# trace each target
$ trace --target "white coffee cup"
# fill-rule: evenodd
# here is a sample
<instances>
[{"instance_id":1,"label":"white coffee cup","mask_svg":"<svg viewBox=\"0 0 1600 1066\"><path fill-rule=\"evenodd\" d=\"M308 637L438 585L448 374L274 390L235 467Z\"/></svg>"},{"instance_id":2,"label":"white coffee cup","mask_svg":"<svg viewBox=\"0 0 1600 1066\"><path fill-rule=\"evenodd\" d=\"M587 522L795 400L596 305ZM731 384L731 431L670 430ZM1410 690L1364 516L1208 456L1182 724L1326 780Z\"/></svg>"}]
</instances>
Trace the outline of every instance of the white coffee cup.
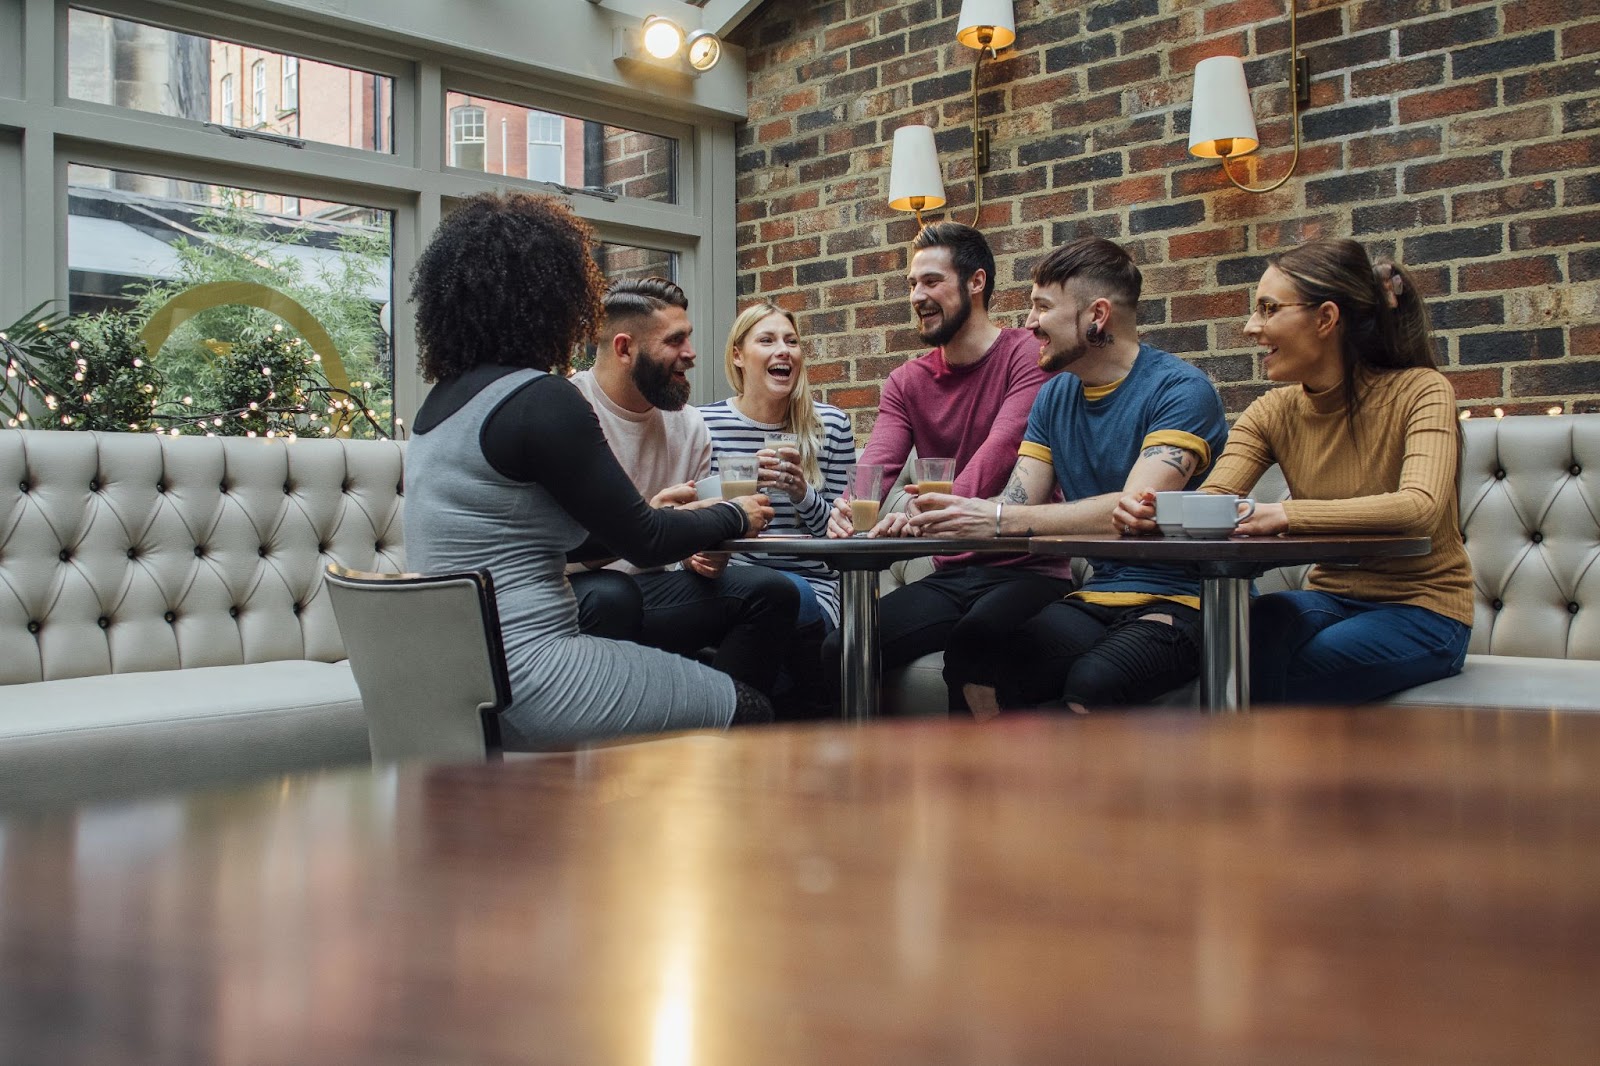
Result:
<instances>
[{"instance_id":1,"label":"white coffee cup","mask_svg":"<svg viewBox=\"0 0 1600 1066\"><path fill-rule=\"evenodd\" d=\"M1187 496L1200 494L1192 489L1155 492L1156 521L1163 536L1181 536L1184 532L1182 508L1182 499Z\"/></svg>"},{"instance_id":2,"label":"white coffee cup","mask_svg":"<svg viewBox=\"0 0 1600 1066\"><path fill-rule=\"evenodd\" d=\"M1198 493L1184 497L1181 501L1183 531L1187 536L1197 539L1220 539L1232 535L1237 524L1255 514L1256 502L1253 498L1230 495ZM1241 513L1241 505L1247 506Z\"/></svg>"},{"instance_id":3,"label":"white coffee cup","mask_svg":"<svg viewBox=\"0 0 1600 1066\"><path fill-rule=\"evenodd\" d=\"M696 495L698 500L713 500L722 498L721 479L718 475L709 475L696 481Z\"/></svg>"}]
</instances>

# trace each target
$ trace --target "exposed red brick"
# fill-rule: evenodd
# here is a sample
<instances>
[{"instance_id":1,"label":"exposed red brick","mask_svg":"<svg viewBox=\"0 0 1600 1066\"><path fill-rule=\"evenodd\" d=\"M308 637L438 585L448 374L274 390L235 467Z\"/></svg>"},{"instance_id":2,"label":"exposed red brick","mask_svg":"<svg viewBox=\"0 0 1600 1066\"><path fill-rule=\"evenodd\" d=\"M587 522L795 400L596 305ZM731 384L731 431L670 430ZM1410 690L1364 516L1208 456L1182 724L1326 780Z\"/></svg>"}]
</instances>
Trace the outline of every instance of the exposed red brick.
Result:
<instances>
[{"instance_id":1,"label":"exposed red brick","mask_svg":"<svg viewBox=\"0 0 1600 1066\"><path fill-rule=\"evenodd\" d=\"M771 249L771 256L774 264L790 263L817 258L821 253L821 237L813 236L797 240L789 241L773 245Z\"/></svg>"},{"instance_id":2,"label":"exposed red brick","mask_svg":"<svg viewBox=\"0 0 1600 1066\"><path fill-rule=\"evenodd\" d=\"M1578 138L1567 138L1543 144L1525 146L1512 150L1510 175L1519 176L1569 170L1591 170L1600 164L1600 135Z\"/></svg>"},{"instance_id":3,"label":"exposed red brick","mask_svg":"<svg viewBox=\"0 0 1600 1066\"><path fill-rule=\"evenodd\" d=\"M828 361L824 362L807 360L806 370L809 381L813 386L832 384L847 381L849 374L849 364L844 361Z\"/></svg>"},{"instance_id":4,"label":"exposed red brick","mask_svg":"<svg viewBox=\"0 0 1600 1066\"><path fill-rule=\"evenodd\" d=\"M1600 356L1600 324L1573 325L1569 332L1568 351L1570 356Z\"/></svg>"},{"instance_id":5,"label":"exposed red brick","mask_svg":"<svg viewBox=\"0 0 1600 1066\"><path fill-rule=\"evenodd\" d=\"M1174 295L1170 302L1169 319L1173 323L1203 321L1238 316L1247 302L1238 292L1212 293L1196 295Z\"/></svg>"},{"instance_id":6,"label":"exposed red brick","mask_svg":"<svg viewBox=\"0 0 1600 1066\"><path fill-rule=\"evenodd\" d=\"M1169 237L1167 253L1170 259L1177 260L1218 255L1224 253L1243 251L1247 245L1246 232L1237 226L1217 229L1196 231Z\"/></svg>"},{"instance_id":7,"label":"exposed red brick","mask_svg":"<svg viewBox=\"0 0 1600 1066\"><path fill-rule=\"evenodd\" d=\"M867 40L873 36L875 23L870 19L861 19L855 22L829 27L824 34L823 45L824 50L831 51L842 49Z\"/></svg>"},{"instance_id":8,"label":"exposed red brick","mask_svg":"<svg viewBox=\"0 0 1600 1066\"><path fill-rule=\"evenodd\" d=\"M1161 174L1153 174L1142 177L1127 179L1096 187L1093 192L1094 210L1105 210L1119 206L1149 203L1162 197L1166 188L1166 177Z\"/></svg>"},{"instance_id":9,"label":"exposed red brick","mask_svg":"<svg viewBox=\"0 0 1600 1066\"><path fill-rule=\"evenodd\" d=\"M1348 165L1353 171L1380 165L1439 155L1443 136L1437 126L1410 130L1381 133L1354 139L1346 144Z\"/></svg>"},{"instance_id":10,"label":"exposed red brick","mask_svg":"<svg viewBox=\"0 0 1600 1066\"><path fill-rule=\"evenodd\" d=\"M1511 214L1553 208L1555 204L1555 185L1552 180L1516 184L1500 188L1479 190L1457 194L1452 197L1451 217L1455 222L1474 221L1501 218Z\"/></svg>"},{"instance_id":11,"label":"exposed red brick","mask_svg":"<svg viewBox=\"0 0 1600 1066\"><path fill-rule=\"evenodd\" d=\"M1494 291L1556 283L1562 280L1559 261L1553 256L1545 255L1463 265L1460 269L1460 288L1464 291Z\"/></svg>"},{"instance_id":12,"label":"exposed red brick","mask_svg":"<svg viewBox=\"0 0 1600 1066\"><path fill-rule=\"evenodd\" d=\"M1248 44L1245 33L1240 32L1212 38L1172 49L1168 54L1168 69L1173 72L1191 72L1201 60L1220 55L1242 57L1248 54Z\"/></svg>"},{"instance_id":13,"label":"exposed red brick","mask_svg":"<svg viewBox=\"0 0 1600 1066\"><path fill-rule=\"evenodd\" d=\"M793 237L795 232L794 220L791 216L762 222L760 226L760 239L764 242L773 242L787 239Z\"/></svg>"},{"instance_id":14,"label":"exposed red brick","mask_svg":"<svg viewBox=\"0 0 1600 1066\"><path fill-rule=\"evenodd\" d=\"M1407 124L1487 109L1495 105L1497 98L1497 87L1494 78L1468 84L1450 86L1442 89L1415 93L1401 98L1398 104L1398 116L1400 123Z\"/></svg>"},{"instance_id":15,"label":"exposed red brick","mask_svg":"<svg viewBox=\"0 0 1600 1066\"><path fill-rule=\"evenodd\" d=\"M881 391L876 386L862 387L830 388L825 393L827 402L846 409L877 407Z\"/></svg>"},{"instance_id":16,"label":"exposed red brick","mask_svg":"<svg viewBox=\"0 0 1600 1066\"><path fill-rule=\"evenodd\" d=\"M1581 25L1568 27L1563 30L1561 36L1561 56L1565 58L1600 52L1600 20Z\"/></svg>"},{"instance_id":17,"label":"exposed red brick","mask_svg":"<svg viewBox=\"0 0 1600 1066\"><path fill-rule=\"evenodd\" d=\"M837 306L861 303L879 299L879 283L875 280L835 284L825 287L823 291L823 301L825 306Z\"/></svg>"},{"instance_id":18,"label":"exposed red brick","mask_svg":"<svg viewBox=\"0 0 1600 1066\"><path fill-rule=\"evenodd\" d=\"M1458 400L1463 401L1470 400L1493 399L1504 396L1503 370L1494 368L1483 368L1470 370L1446 370L1445 375L1452 385Z\"/></svg>"},{"instance_id":19,"label":"exposed red brick","mask_svg":"<svg viewBox=\"0 0 1600 1066\"><path fill-rule=\"evenodd\" d=\"M760 125L756 128L755 139L758 144L769 145L790 138L793 134L793 121L787 117Z\"/></svg>"},{"instance_id":20,"label":"exposed red brick","mask_svg":"<svg viewBox=\"0 0 1600 1066\"><path fill-rule=\"evenodd\" d=\"M1235 27L1253 25L1281 19L1283 15L1282 5L1274 0L1235 0L1231 3L1221 4L1206 10L1204 20L1204 32L1210 34Z\"/></svg>"},{"instance_id":21,"label":"exposed red brick","mask_svg":"<svg viewBox=\"0 0 1600 1066\"><path fill-rule=\"evenodd\" d=\"M1573 21L1579 12L1569 0L1510 0L1501 6L1504 30L1508 34Z\"/></svg>"}]
</instances>

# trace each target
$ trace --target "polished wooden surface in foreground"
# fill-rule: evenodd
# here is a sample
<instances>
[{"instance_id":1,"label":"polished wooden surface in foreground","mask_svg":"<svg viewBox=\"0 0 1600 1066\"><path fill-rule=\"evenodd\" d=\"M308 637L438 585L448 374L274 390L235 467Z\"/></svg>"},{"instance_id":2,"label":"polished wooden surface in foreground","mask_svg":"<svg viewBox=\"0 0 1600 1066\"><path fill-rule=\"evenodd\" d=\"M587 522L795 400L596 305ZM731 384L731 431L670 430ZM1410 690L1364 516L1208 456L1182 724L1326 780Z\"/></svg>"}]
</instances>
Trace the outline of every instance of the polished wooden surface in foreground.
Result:
<instances>
[{"instance_id":1,"label":"polished wooden surface in foreground","mask_svg":"<svg viewBox=\"0 0 1600 1066\"><path fill-rule=\"evenodd\" d=\"M1579 1063L1600 1059L1600 716L1394 711L1265 713L1226 719L1150 715L757 730L495 765L301 777L253 790L0 823L0 1059L6 1062L587 1063Z\"/></svg>"}]
</instances>

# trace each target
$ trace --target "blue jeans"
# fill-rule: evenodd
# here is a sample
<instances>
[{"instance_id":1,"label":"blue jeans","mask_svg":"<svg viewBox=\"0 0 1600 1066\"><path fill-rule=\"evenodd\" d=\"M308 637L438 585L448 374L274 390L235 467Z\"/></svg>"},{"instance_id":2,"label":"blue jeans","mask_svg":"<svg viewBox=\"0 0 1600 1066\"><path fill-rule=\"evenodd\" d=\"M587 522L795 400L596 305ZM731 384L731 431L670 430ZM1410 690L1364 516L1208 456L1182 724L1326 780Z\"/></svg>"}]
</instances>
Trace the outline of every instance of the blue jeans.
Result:
<instances>
[{"instance_id":1,"label":"blue jeans","mask_svg":"<svg viewBox=\"0 0 1600 1066\"><path fill-rule=\"evenodd\" d=\"M787 571L775 571L787 578L795 585L800 594L800 602L798 615L796 621L797 626L803 626L815 622L823 622L826 628L831 629L833 624L827 618L813 586L800 574Z\"/></svg>"},{"instance_id":2,"label":"blue jeans","mask_svg":"<svg viewBox=\"0 0 1600 1066\"><path fill-rule=\"evenodd\" d=\"M1468 625L1415 605L1371 602L1310 590L1272 593L1255 599L1251 607L1251 699L1258 703L1327 703L1350 704L1372 701L1416 685L1454 675L1462 669L1471 632Z\"/></svg>"}]
</instances>

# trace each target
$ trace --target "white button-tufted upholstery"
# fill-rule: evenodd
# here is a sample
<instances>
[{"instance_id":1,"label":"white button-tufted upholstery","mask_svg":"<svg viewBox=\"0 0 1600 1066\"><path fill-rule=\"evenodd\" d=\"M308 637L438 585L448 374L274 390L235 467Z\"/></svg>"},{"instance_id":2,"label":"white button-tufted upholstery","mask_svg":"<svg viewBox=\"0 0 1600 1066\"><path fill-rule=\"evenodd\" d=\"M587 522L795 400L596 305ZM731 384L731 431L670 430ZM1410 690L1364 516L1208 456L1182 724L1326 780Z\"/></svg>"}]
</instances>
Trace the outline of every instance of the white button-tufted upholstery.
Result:
<instances>
[{"instance_id":1,"label":"white button-tufted upholstery","mask_svg":"<svg viewBox=\"0 0 1600 1066\"><path fill-rule=\"evenodd\" d=\"M394 442L167 437L145 434L0 431L0 686L50 685L71 679L280 662L339 663L344 654L321 574L328 562L387 573L400 570L403 446ZM26 736L35 749L49 729L48 710L21 690L0 689L0 743ZM210 697L183 679L189 707L214 725L237 700L223 670ZM324 696L349 705L355 689L342 663ZM92 728L136 729L123 715ZM91 728L74 707L68 732ZM249 670L249 684L259 689L272 675ZM242 700L261 718L260 690ZM160 686L147 678L135 689L147 693ZM353 714L358 735L363 731L356 702ZM286 684L285 700L301 702Z\"/></svg>"},{"instance_id":2,"label":"white button-tufted upholstery","mask_svg":"<svg viewBox=\"0 0 1600 1066\"><path fill-rule=\"evenodd\" d=\"M1390 699L1401 704L1444 703L1536 709L1600 709L1600 414L1472 419L1463 424L1465 448L1461 476L1460 507L1467 550L1474 567L1476 616L1466 669L1456 677L1410 689ZM885 680L885 705L907 714L943 707L942 656L927 656ZM1257 583L1261 592L1299 586L1307 567L1272 571ZM922 575L915 563L886 572L883 592ZM1255 491L1258 499L1281 498L1282 482L1275 468Z\"/></svg>"}]
</instances>

